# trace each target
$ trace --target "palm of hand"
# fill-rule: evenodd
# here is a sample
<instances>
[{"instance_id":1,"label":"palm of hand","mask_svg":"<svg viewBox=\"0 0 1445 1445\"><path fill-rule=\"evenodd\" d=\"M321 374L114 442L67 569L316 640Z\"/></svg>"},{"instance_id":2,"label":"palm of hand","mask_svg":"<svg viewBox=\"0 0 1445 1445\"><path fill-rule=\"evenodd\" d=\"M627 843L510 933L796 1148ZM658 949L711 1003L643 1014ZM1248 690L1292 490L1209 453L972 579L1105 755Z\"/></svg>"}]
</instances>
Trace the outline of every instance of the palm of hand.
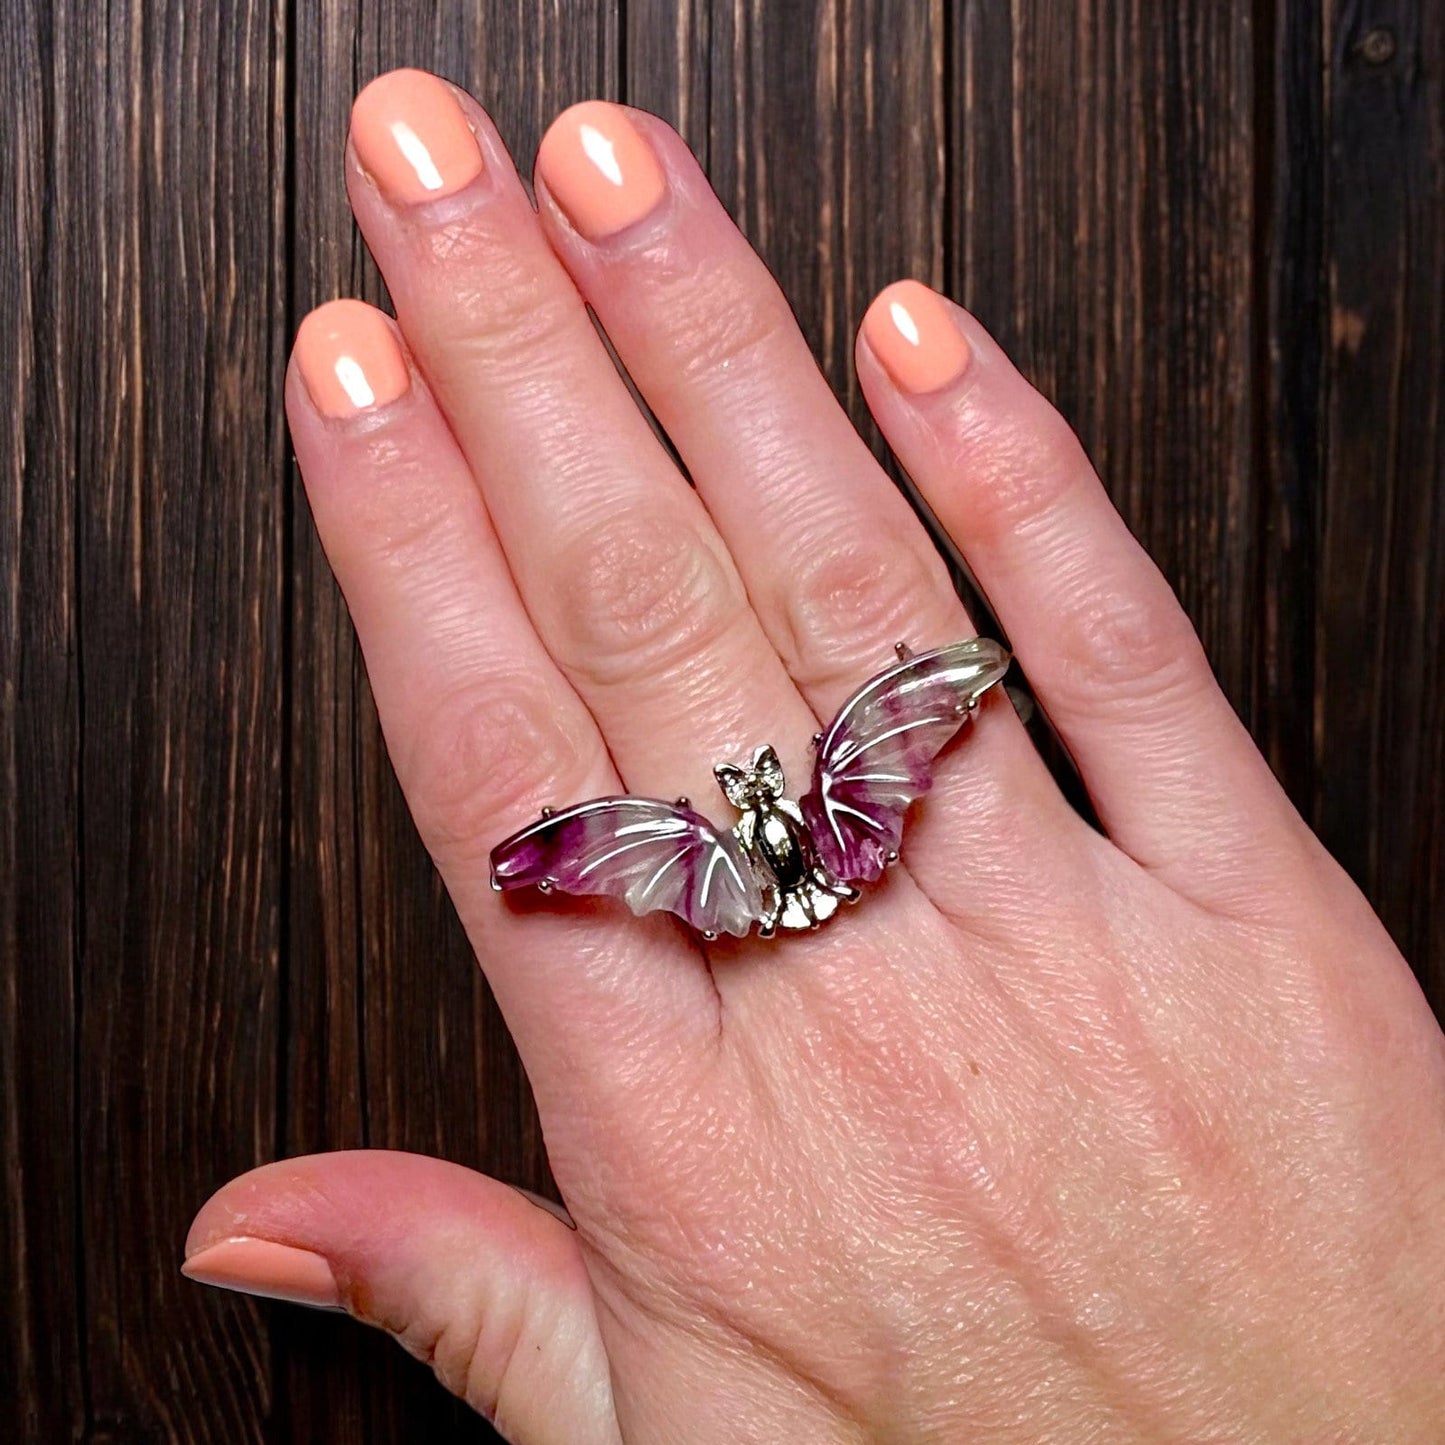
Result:
<instances>
[{"instance_id":1,"label":"palm of hand","mask_svg":"<svg viewBox=\"0 0 1445 1445\"><path fill-rule=\"evenodd\" d=\"M817 935L699 945L669 918L630 919L608 902L503 904L487 887L486 851L540 807L612 791L708 797L712 764L774 741L790 778L803 777L808 735L904 638L929 647L972 631L925 536L824 389L770 279L730 226L678 139L656 121L600 106L567 113L544 142L535 215L486 116L470 101L412 77L380 82L358 103L350 173L353 207L390 282L415 370L380 317L342 306L307 321L289 386L292 427L318 526L355 618L398 773L525 1058L574 1230L491 1180L411 1155L334 1155L270 1166L226 1187L199 1216L187 1250L196 1276L344 1308L392 1330L517 1441L1412 1438L1437 1410L1445 1249L1426 1229L1445 1192L1440 1035L1378 922L1296 817L1219 693L1177 603L1112 511L1071 436L970 317L913 283L885 292L865 323L857 364L878 422L987 589L1039 694L1079 763L1108 837L1069 810L1005 702L987 703L910 827L903 866ZM590 329L588 301L697 482L683 487ZM399 108L429 145L431 172L385 149ZM589 130L604 137L620 189L598 193L581 168Z\"/></svg>"}]
</instances>

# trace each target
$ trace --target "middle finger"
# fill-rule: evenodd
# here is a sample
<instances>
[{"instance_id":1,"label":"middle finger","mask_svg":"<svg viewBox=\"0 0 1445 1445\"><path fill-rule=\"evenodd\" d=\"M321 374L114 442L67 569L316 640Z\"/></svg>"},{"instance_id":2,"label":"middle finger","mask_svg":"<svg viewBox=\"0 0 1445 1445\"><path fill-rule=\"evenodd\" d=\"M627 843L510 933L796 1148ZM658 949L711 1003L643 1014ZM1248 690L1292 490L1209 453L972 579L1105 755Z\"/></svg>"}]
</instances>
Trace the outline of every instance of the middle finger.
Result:
<instances>
[{"instance_id":1,"label":"middle finger","mask_svg":"<svg viewBox=\"0 0 1445 1445\"><path fill-rule=\"evenodd\" d=\"M688 794L703 811L716 812L712 763L773 741L786 765L801 771L815 720L762 631L725 545L633 401L588 317L583 301L545 239L505 148L484 113L465 94L422 72L402 70L372 81L354 104L348 181L354 213L388 283L401 326L472 467L525 605L545 643L596 718L629 791L665 797Z\"/></svg>"}]
</instances>

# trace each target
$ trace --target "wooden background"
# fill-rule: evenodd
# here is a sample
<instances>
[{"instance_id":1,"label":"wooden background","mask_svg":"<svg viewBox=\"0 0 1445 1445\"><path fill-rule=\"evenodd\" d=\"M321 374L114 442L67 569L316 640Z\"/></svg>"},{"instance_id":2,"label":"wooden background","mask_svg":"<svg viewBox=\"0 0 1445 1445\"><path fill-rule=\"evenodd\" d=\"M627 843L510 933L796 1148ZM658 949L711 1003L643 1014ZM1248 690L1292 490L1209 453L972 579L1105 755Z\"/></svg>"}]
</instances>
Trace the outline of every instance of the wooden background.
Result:
<instances>
[{"instance_id":1,"label":"wooden background","mask_svg":"<svg viewBox=\"0 0 1445 1445\"><path fill-rule=\"evenodd\" d=\"M341 0L0 0L4 260L0 289L8 425L0 506L0 1318L0 1402L26 1442L382 1442L492 1439L390 1343L338 1319L202 1291L175 1272L190 1213L225 1177L280 1154L367 1143L434 1151L536 1186L546 1171L523 1075L393 784L347 617L316 544L289 454L279 391L289 337L308 306L339 294L379 295L345 208L340 159L349 98L371 75L400 62L434 67L483 98L527 171L544 124L574 99L618 96L679 123L739 221L781 277L827 370L863 420L848 364L852 331L871 292L901 273L932 280L972 306L1079 428L1126 515L1182 592L1227 688L1294 797L1381 911L1439 1007L1445 1000L1445 502L1442 485L1445 6L1424 0Z\"/></svg>"}]
</instances>

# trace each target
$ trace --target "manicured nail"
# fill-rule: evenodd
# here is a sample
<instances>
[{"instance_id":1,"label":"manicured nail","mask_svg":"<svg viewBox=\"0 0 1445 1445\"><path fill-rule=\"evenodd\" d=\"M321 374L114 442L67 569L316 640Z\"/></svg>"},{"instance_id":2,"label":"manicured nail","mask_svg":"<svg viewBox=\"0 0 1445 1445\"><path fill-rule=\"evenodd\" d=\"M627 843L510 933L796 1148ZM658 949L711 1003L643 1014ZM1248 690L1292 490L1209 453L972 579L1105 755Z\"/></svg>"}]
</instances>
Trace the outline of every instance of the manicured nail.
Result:
<instances>
[{"instance_id":1,"label":"manicured nail","mask_svg":"<svg viewBox=\"0 0 1445 1445\"><path fill-rule=\"evenodd\" d=\"M239 1236L214 1244L186 1259L181 1268L185 1276L200 1283L239 1292L321 1308L340 1308L340 1293L328 1260L310 1251L270 1241Z\"/></svg>"},{"instance_id":2,"label":"manicured nail","mask_svg":"<svg viewBox=\"0 0 1445 1445\"><path fill-rule=\"evenodd\" d=\"M575 1230L577 1226L564 1206L521 1186L509 1186L535 1206L552 1215L569 1228Z\"/></svg>"},{"instance_id":3,"label":"manicured nail","mask_svg":"<svg viewBox=\"0 0 1445 1445\"><path fill-rule=\"evenodd\" d=\"M407 366L391 327L377 310L356 300L339 300L324 305L305 318L297 334L294 352L306 389L318 411L334 419L349 418L362 411L394 401L407 391L411 382Z\"/></svg>"},{"instance_id":4,"label":"manicured nail","mask_svg":"<svg viewBox=\"0 0 1445 1445\"><path fill-rule=\"evenodd\" d=\"M863 330L869 345L899 389L912 395L937 391L960 377L970 361L971 349L940 296L922 283L908 279L888 285L871 304L864 318Z\"/></svg>"},{"instance_id":5,"label":"manicured nail","mask_svg":"<svg viewBox=\"0 0 1445 1445\"><path fill-rule=\"evenodd\" d=\"M654 209L665 194L666 180L656 157L621 107L598 100L573 105L553 122L539 148L537 168L547 188L577 230L589 240L600 241L637 222Z\"/></svg>"},{"instance_id":6,"label":"manicured nail","mask_svg":"<svg viewBox=\"0 0 1445 1445\"><path fill-rule=\"evenodd\" d=\"M355 99L351 120L351 135L360 163L392 202L404 204L440 198L460 190L479 175L484 165L477 141L451 89L440 79L423 71L406 69L384 74L367 85Z\"/></svg>"}]
</instances>

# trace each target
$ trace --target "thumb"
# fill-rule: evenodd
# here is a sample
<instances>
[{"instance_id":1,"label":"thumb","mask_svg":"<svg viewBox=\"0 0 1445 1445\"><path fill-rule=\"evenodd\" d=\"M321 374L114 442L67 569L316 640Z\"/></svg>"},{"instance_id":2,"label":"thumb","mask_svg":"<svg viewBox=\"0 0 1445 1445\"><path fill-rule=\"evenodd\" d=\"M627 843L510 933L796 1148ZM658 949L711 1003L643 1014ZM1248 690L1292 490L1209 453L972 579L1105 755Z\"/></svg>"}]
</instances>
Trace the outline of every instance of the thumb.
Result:
<instances>
[{"instance_id":1,"label":"thumb","mask_svg":"<svg viewBox=\"0 0 1445 1445\"><path fill-rule=\"evenodd\" d=\"M260 1167L228 1183L204 1205L188 1233L182 1272L201 1283L341 1311L390 1332L408 1351L430 1364L441 1382L487 1418L515 1445L614 1445L620 1440L612 1403L608 1362L597 1325L591 1286L574 1230L513 1188L457 1165L420 1155L368 1150L305 1156Z\"/></svg>"}]
</instances>

